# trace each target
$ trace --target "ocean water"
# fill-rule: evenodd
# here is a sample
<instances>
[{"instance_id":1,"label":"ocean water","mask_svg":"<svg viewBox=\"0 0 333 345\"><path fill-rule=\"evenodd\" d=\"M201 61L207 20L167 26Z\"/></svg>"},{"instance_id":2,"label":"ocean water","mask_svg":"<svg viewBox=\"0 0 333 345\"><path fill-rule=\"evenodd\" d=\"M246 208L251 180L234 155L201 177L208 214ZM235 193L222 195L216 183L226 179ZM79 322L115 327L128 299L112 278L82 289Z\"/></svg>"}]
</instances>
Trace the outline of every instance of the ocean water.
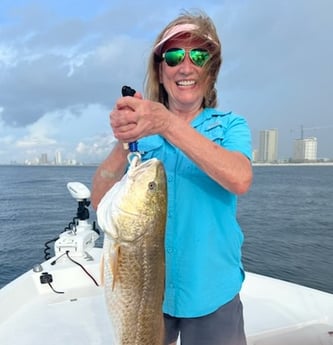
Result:
<instances>
[{"instance_id":1,"label":"ocean water","mask_svg":"<svg viewBox=\"0 0 333 345\"><path fill-rule=\"evenodd\" d=\"M282 279L333 293L333 166L254 166L254 182L250 192L239 198L238 211L238 219L245 236L243 251L244 265L246 270ZM91 189L91 183L96 167L84 166L80 167L40 166L0 166L0 288L44 259L44 243L58 236L76 215L77 203L71 196L66 187L67 183L73 181L81 182ZM96 221L96 215L90 206L90 221ZM102 237L97 242L98 247L102 245Z\"/></svg>"},{"instance_id":2,"label":"ocean water","mask_svg":"<svg viewBox=\"0 0 333 345\"><path fill-rule=\"evenodd\" d=\"M251 191L239 199L239 220L245 235L245 240L243 249L245 269L333 293L333 166L266 166L264 167L254 167L254 181Z\"/></svg>"}]
</instances>

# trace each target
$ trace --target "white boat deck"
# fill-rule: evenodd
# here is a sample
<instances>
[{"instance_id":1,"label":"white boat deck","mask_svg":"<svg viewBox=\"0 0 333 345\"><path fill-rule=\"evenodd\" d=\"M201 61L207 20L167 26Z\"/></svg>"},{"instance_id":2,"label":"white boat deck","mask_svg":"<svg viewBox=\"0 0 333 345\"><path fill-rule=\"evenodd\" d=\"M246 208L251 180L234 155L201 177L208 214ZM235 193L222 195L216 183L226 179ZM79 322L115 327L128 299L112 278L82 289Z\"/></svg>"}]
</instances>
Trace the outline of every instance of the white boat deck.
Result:
<instances>
[{"instance_id":1,"label":"white boat deck","mask_svg":"<svg viewBox=\"0 0 333 345\"><path fill-rule=\"evenodd\" d=\"M242 290L242 299L244 306L244 314L246 331L249 345L320 345L333 345L333 295L298 285L267 277L250 273L247 273L247 277Z\"/></svg>"},{"instance_id":2,"label":"white boat deck","mask_svg":"<svg viewBox=\"0 0 333 345\"><path fill-rule=\"evenodd\" d=\"M48 285L40 283L41 272L36 273L31 270L0 290L0 345L36 345L43 344L54 345L64 344L97 345L101 344L112 345L112 332L105 305L103 287L97 287L81 268L64 257L54 265L50 265L52 259L43 264L43 271L52 274L53 280L52 285L55 290L65 292L61 294L54 293ZM241 295L244 306L244 312L246 331L248 338L248 345L333 345L333 295L286 282L250 273L248 272ZM83 259L79 260L93 277L99 282L99 265L100 249L93 248L89 253L95 260L89 261Z\"/></svg>"}]
</instances>

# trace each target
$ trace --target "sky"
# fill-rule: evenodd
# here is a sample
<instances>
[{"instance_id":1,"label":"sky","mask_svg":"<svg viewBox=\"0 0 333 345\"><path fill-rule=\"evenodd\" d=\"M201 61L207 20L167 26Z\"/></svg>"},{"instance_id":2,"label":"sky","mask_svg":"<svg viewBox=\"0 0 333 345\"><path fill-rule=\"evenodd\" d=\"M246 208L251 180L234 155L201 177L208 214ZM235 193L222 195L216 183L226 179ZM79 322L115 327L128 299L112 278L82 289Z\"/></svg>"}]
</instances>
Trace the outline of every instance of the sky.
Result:
<instances>
[{"instance_id":1,"label":"sky","mask_svg":"<svg viewBox=\"0 0 333 345\"><path fill-rule=\"evenodd\" d=\"M232 111L245 117L251 127L254 149L258 147L260 130L277 128L279 135L279 159L286 159L292 156L294 139L300 138L302 125L305 137L312 136L318 137L318 156L333 158L333 114L331 103L333 96L333 41L332 0L248 0L182 1L170 0L166 2L149 1L99 0L0 0L0 163L33 161L45 152L51 161L58 150L64 159L96 164L104 159L115 141L109 123L109 114L124 85L130 85L139 91L143 91L147 60L154 40L161 30L184 10L199 9L205 11L215 22L222 44L223 63L217 84L219 109L225 111Z\"/></svg>"}]
</instances>

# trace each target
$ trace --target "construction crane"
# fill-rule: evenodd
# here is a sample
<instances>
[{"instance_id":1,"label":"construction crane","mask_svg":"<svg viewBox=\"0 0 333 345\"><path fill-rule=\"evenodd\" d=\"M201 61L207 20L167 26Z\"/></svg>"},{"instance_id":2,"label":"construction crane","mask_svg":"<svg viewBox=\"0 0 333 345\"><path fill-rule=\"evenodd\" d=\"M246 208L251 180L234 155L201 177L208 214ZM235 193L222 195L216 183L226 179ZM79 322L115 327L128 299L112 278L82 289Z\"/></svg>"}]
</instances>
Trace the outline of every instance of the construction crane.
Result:
<instances>
[{"instance_id":1,"label":"construction crane","mask_svg":"<svg viewBox=\"0 0 333 345\"><path fill-rule=\"evenodd\" d=\"M324 129L333 128L333 126L325 126L309 127L304 127L302 124L301 126L301 130L300 135L301 133L300 139L303 140L304 138L304 131L307 130L317 130Z\"/></svg>"}]
</instances>

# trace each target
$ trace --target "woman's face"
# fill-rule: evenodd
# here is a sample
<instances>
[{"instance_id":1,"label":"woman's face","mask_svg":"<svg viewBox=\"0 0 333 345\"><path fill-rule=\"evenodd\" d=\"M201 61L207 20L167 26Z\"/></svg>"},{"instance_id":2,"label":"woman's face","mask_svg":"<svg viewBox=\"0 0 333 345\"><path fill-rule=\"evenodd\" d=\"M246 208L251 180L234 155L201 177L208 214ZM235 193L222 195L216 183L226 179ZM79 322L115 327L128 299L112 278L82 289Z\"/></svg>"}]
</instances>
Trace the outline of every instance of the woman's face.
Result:
<instances>
[{"instance_id":1,"label":"woman's face","mask_svg":"<svg viewBox=\"0 0 333 345\"><path fill-rule=\"evenodd\" d=\"M194 48L205 48L204 43L201 39L185 39L178 38L170 40L166 43L163 51L173 48L182 48L186 50L185 59L179 64L175 66L168 66L166 62L163 60L160 65L160 81L163 85L168 95L169 110L177 112L192 112L199 111L202 107L203 100L207 84L207 78L203 78L203 67L196 66L189 58L188 51Z\"/></svg>"}]
</instances>

